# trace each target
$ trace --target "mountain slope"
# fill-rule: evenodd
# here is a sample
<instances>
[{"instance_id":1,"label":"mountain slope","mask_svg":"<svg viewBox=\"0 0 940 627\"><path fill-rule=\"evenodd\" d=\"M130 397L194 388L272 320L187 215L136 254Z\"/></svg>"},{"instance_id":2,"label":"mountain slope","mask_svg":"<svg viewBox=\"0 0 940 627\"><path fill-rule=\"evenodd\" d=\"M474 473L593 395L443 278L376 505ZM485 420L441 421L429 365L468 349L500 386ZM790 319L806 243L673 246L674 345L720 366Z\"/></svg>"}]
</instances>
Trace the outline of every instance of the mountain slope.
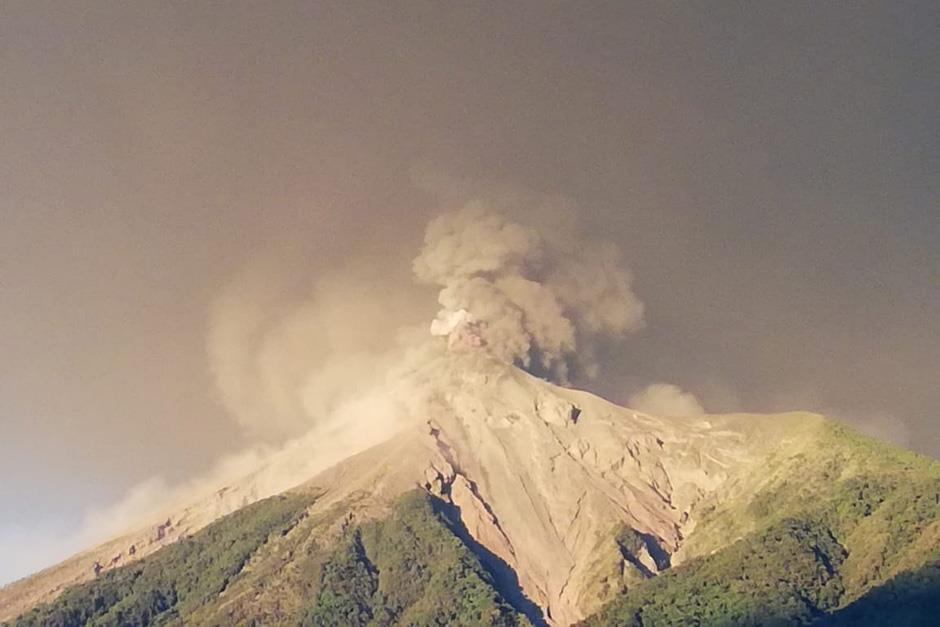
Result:
<instances>
[{"instance_id":1,"label":"mountain slope","mask_svg":"<svg viewBox=\"0 0 940 627\"><path fill-rule=\"evenodd\" d=\"M275 534L285 534L299 519L310 499L294 495L277 497L250 505L212 525L190 538L183 539L150 557L128 566L110 571L94 581L69 589L51 605L41 606L21 618L18 624L33 625L78 625L90 623L119 625L152 623L185 615L225 591L230 581L242 571L251 556Z\"/></svg>"},{"instance_id":2,"label":"mountain slope","mask_svg":"<svg viewBox=\"0 0 940 627\"><path fill-rule=\"evenodd\" d=\"M379 624L432 621L425 610L441 600L442 586L431 581L453 581L459 572L481 622L515 621L522 612L533 622L565 625L587 619L598 625L648 619L669 623L678 613L714 622L727 615L745 620L768 607L793 620L810 620L850 606L898 574L928 566L940 541L938 463L871 441L815 414L701 416L693 419L654 417L618 407L590 394L555 386L480 354L445 354L409 374L420 393L413 424L383 443L321 472L289 493L308 502L284 536L273 529L224 588L183 609L194 623L217 624L254 620L291 623L301 616L329 616L325 608L355 608L357 616L386 616ZM64 584L53 569L0 591L6 620L35 605L35 595L23 603L22 589L45 591L48 599ZM394 572L426 573L406 599L391 599L387 582ZM323 600L321 592L335 570L360 583ZM409 522L403 511L431 512L418 527L436 529L430 536ZM81 589L85 595L110 575L104 572ZM71 570L91 567L87 557L76 556ZM427 499L425 509L408 500L420 493ZM251 493L235 485L231 494ZM413 557L399 559L406 546ZM108 550L120 550L120 538Z\"/></svg>"},{"instance_id":3,"label":"mountain slope","mask_svg":"<svg viewBox=\"0 0 940 627\"><path fill-rule=\"evenodd\" d=\"M194 535L134 564L111 571L96 580L71 589L50 604L38 607L17 620L17 625L68 625L227 624L247 622L349 626L377 624L520 625L528 622L501 597L490 575L475 556L453 533L453 523L435 498L417 490L404 495L385 519L346 529L336 543L308 542L323 532L328 516L308 528L308 509L317 497L299 494L271 497L226 517ZM283 577L280 569L271 570L288 550L299 564L293 577ZM262 601L266 592L277 592L277 602L266 606ZM267 571L263 585L252 572L258 570Z\"/></svg>"},{"instance_id":4,"label":"mountain slope","mask_svg":"<svg viewBox=\"0 0 940 627\"><path fill-rule=\"evenodd\" d=\"M696 555L667 574L631 589L590 620L589 625L675 624L681 620L696 620L706 624L764 624L777 620L785 623L818 621L837 623L859 614L859 607L878 607L885 617L900 610L884 602L886 591L882 589L880 602L869 595L873 587L887 583L899 600L904 594L900 586L907 574L920 569L919 583L921 600L931 599L935 608L940 602L940 580L928 577L940 557L940 464L859 435L835 423L826 423L816 440L794 456L768 460L767 471L752 481L760 488L749 498L725 499L711 498L701 504L702 523L682 549L686 556ZM914 615L924 621L929 614Z\"/></svg>"}]
</instances>

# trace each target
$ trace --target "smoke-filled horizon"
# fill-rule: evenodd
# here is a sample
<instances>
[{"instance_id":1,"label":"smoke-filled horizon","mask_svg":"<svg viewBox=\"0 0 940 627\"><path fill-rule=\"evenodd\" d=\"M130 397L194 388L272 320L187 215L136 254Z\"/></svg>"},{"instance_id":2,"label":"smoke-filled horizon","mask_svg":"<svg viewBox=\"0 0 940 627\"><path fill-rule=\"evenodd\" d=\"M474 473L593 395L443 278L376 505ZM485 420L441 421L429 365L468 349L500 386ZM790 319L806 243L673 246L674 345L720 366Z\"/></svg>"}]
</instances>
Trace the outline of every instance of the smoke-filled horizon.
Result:
<instances>
[{"instance_id":1,"label":"smoke-filled horizon","mask_svg":"<svg viewBox=\"0 0 940 627\"><path fill-rule=\"evenodd\" d=\"M352 447L340 426L347 416L396 414L380 390L409 347L453 332L537 373L648 411L687 415L701 412L813 410L836 415L876 435L935 456L940 455L940 343L940 167L939 10L935 3L700 7L658 3L632 7L534 4L387 7L354 3L204 6L101 2L84 5L25 3L0 7L0 125L0 352L0 582L25 574L160 502L177 500L257 465L258 460L318 428Z\"/></svg>"}]
</instances>

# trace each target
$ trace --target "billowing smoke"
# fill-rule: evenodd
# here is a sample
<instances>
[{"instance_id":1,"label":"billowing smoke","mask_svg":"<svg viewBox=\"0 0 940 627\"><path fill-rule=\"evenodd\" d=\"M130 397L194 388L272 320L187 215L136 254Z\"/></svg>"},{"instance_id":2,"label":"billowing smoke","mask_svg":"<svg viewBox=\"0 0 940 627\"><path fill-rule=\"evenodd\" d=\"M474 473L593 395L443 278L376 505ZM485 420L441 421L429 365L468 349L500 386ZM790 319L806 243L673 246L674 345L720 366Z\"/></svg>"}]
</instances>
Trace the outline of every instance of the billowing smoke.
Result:
<instances>
[{"instance_id":1,"label":"billowing smoke","mask_svg":"<svg viewBox=\"0 0 940 627\"><path fill-rule=\"evenodd\" d=\"M248 474L254 499L281 492L350 455L382 441L423 414L420 405L428 383L409 375L448 350L478 350L564 383L575 375L593 375L598 367L592 348L600 341L619 338L642 325L643 307L631 289L631 278L615 246L588 240L571 227L550 229L537 219L524 221L507 217L520 214L509 197L493 202L474 201L431 220L426 229L424 245L409 271L407 258L373 252L342 267L322 273L298 263L255 263L231 281L212 303L207 348L219 401L256 444L219 462L202 477L174 485L158 477L139 483L122 501L89 516L80 538L97 540L195 500ZM435 319L434 291L421 284L437 286L440 308ZM560 215L557 209L549 212L556 221Z\"/></svg>"},{"instance_id":2,"label":"billowing smoke","mask_svg":"<svg viewBox=\"0 0 940 627\"><path fill-rule=\"evenodd\" d=\"M696 397L692 394L684 391L676 385L665 383L653 383L629 398L628 405L632 408L653 415L683 417L701 415L706 412Z\"/></svg>"},{"instance_id":3,"label":"billowing smoke","mask_svg":"<svg viewBox=\"0 0 940 627\"><path fill-rule=\"evenodd\" d=\"M340 421L337 416L348 414L350 405L359 405L382 389L390 370L400 361L416 323L425 316L417 291L389 277L377 277L363 266L352 266L320 276L299 296L283 278L284 268L254 267L235 279L218 297L212 311L208 345L209 358L220 398L232 416L252 434L268 440L304 434L314 425ZM368 413L374 421L390 420L395 408L374 403Z\"/></svg>"},{"instance_id":4,"label":"billowing smoke","mask_svg":"<svg viewBox=\"0 0 940 627\"><path fill-rule=\"evenodd\" d=\"M303 287L304 268L257 263L232 281L213 303L208 342L210 363L222 404L249 433L266 441L300 436L315 426L359 424L351 409L372 398L369 421L389 423L400 410L393 402L379 403L374 400L402 381L390 382L409 354L430 341L427 321L433 314L432 294L406 275L395 276L394 260L369 258L321 275ZM598 370L592 348L601 339L618 338L642 324L643 307L631 290L631 278L613 245L593 242L576 234L574 229L549 229L526 226L490 207L512 210L504 204L477 201L433 219L427 226L424 245L411 267L419 282L438 286L440 310L431 325L432 335L445 336L451 346L485 350L494 356L565 383L572 373L591 376Z\"/></svg>"},{"instance_id":5,"label":"billowing smoke","mask_svg":"<svg viewBox=\"0 0 940 627\"><path fill-rule=\"evenodd\" d=\"M459 332L475 338L490 354L561 382L569 381L574 367L579 375L595 376L597 369L592 346L599 340L619 337L643 324L643 306L631 289L631 275L623 264L619 250L613 244L592 242L571 232L526 226L488 208L484 203L472 202L462 209L436 217L427 227L424 247L412 265L418 280L441 287L438 298L441 309L431 329L438 334ZM474 325L469 334L466 325Z\"/></svg>"}]
</instances>

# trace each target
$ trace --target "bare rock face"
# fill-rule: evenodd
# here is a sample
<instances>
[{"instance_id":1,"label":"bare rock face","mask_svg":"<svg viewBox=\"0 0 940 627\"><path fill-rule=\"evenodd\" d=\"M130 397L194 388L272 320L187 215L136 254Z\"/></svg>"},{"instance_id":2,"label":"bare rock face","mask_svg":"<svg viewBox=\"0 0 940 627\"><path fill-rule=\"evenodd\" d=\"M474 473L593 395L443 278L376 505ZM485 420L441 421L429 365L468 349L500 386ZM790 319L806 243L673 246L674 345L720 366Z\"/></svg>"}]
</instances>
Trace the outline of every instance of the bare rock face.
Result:
<instances>
[{"instance_id":1,"label":"bare rock face","mask_svg":"<svg viewBox=\"0 0 940 627\"><path fill-rule=\"evenodd\" d=\"M386 444L345 461L308 483L328 493L315 507L328 507L358 492L386 501L417 485L454 505L471 539L514 572L522 595L543 610L545 622L567 626L592 612L623 585L603 581L626 570L651 576L665 567L694 523L693 505L729 478L728 468L742 466L748 459L745 438L735 430L717 429L707 422L664 420L623 409L589 394L554 386L513 367L479 356L466 356L436 364L422 422ZM624 528L635 530L647 540L633 555L623 555L615 536Z\"/></svg>"},{"instance_id":2,"label":"bare rock face","mask_svg":"<svg viewBox=\"0 0 940 627\"><path fill-rule=\"evenodd\" d=\"M590 394L553 385L475 351L446 354L414 371L415 388L422 391L413 408L414 422L384 442L315 474L295 490L315 490L319 495L309 515L357 503L350 522L385 516L394 500L407 490L422 488L451 504L458 511L466 538L481 556L507 573L500 585L541 610L545 623L565 626L586 617L619 591L681 559L683 545L696 525L696 505L745 477L770 443L750 435L747 416L712 416L689 419L663 419L619 407ZM154 524L79 555L0 591L0 620L10 618L40 602L53 598L66 586L95 577L97 573L140 558L267 494L252 476Z\"/></svg>"}]
</instances>

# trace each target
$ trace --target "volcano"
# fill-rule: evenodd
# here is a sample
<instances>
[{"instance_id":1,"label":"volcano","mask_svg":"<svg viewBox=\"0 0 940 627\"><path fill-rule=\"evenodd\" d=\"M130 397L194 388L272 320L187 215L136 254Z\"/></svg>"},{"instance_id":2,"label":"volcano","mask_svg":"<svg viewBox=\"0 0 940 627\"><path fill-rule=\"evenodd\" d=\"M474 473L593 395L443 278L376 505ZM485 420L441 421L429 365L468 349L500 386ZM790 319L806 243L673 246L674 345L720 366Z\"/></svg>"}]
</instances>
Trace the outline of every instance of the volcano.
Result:
<instances>
[{"instance_id":1,"label":"volcano","mask_svg":"<svg viewBox=\"0 0 940 627\"><path fill-rule=\"evenodd\" d=\"M284 493L267 495L263 468L191 505L0 590L0 618L18 624L377 624L683 624L852 623L860 619L917 620L937 608L940 555L940 463L858 434L836 421L811 413L654 416L621 407L589 393L554 385L481 352L448 350L408 374L422 385L421 414L378 444L315 473Z\"/></svg>"}]
</instances>

